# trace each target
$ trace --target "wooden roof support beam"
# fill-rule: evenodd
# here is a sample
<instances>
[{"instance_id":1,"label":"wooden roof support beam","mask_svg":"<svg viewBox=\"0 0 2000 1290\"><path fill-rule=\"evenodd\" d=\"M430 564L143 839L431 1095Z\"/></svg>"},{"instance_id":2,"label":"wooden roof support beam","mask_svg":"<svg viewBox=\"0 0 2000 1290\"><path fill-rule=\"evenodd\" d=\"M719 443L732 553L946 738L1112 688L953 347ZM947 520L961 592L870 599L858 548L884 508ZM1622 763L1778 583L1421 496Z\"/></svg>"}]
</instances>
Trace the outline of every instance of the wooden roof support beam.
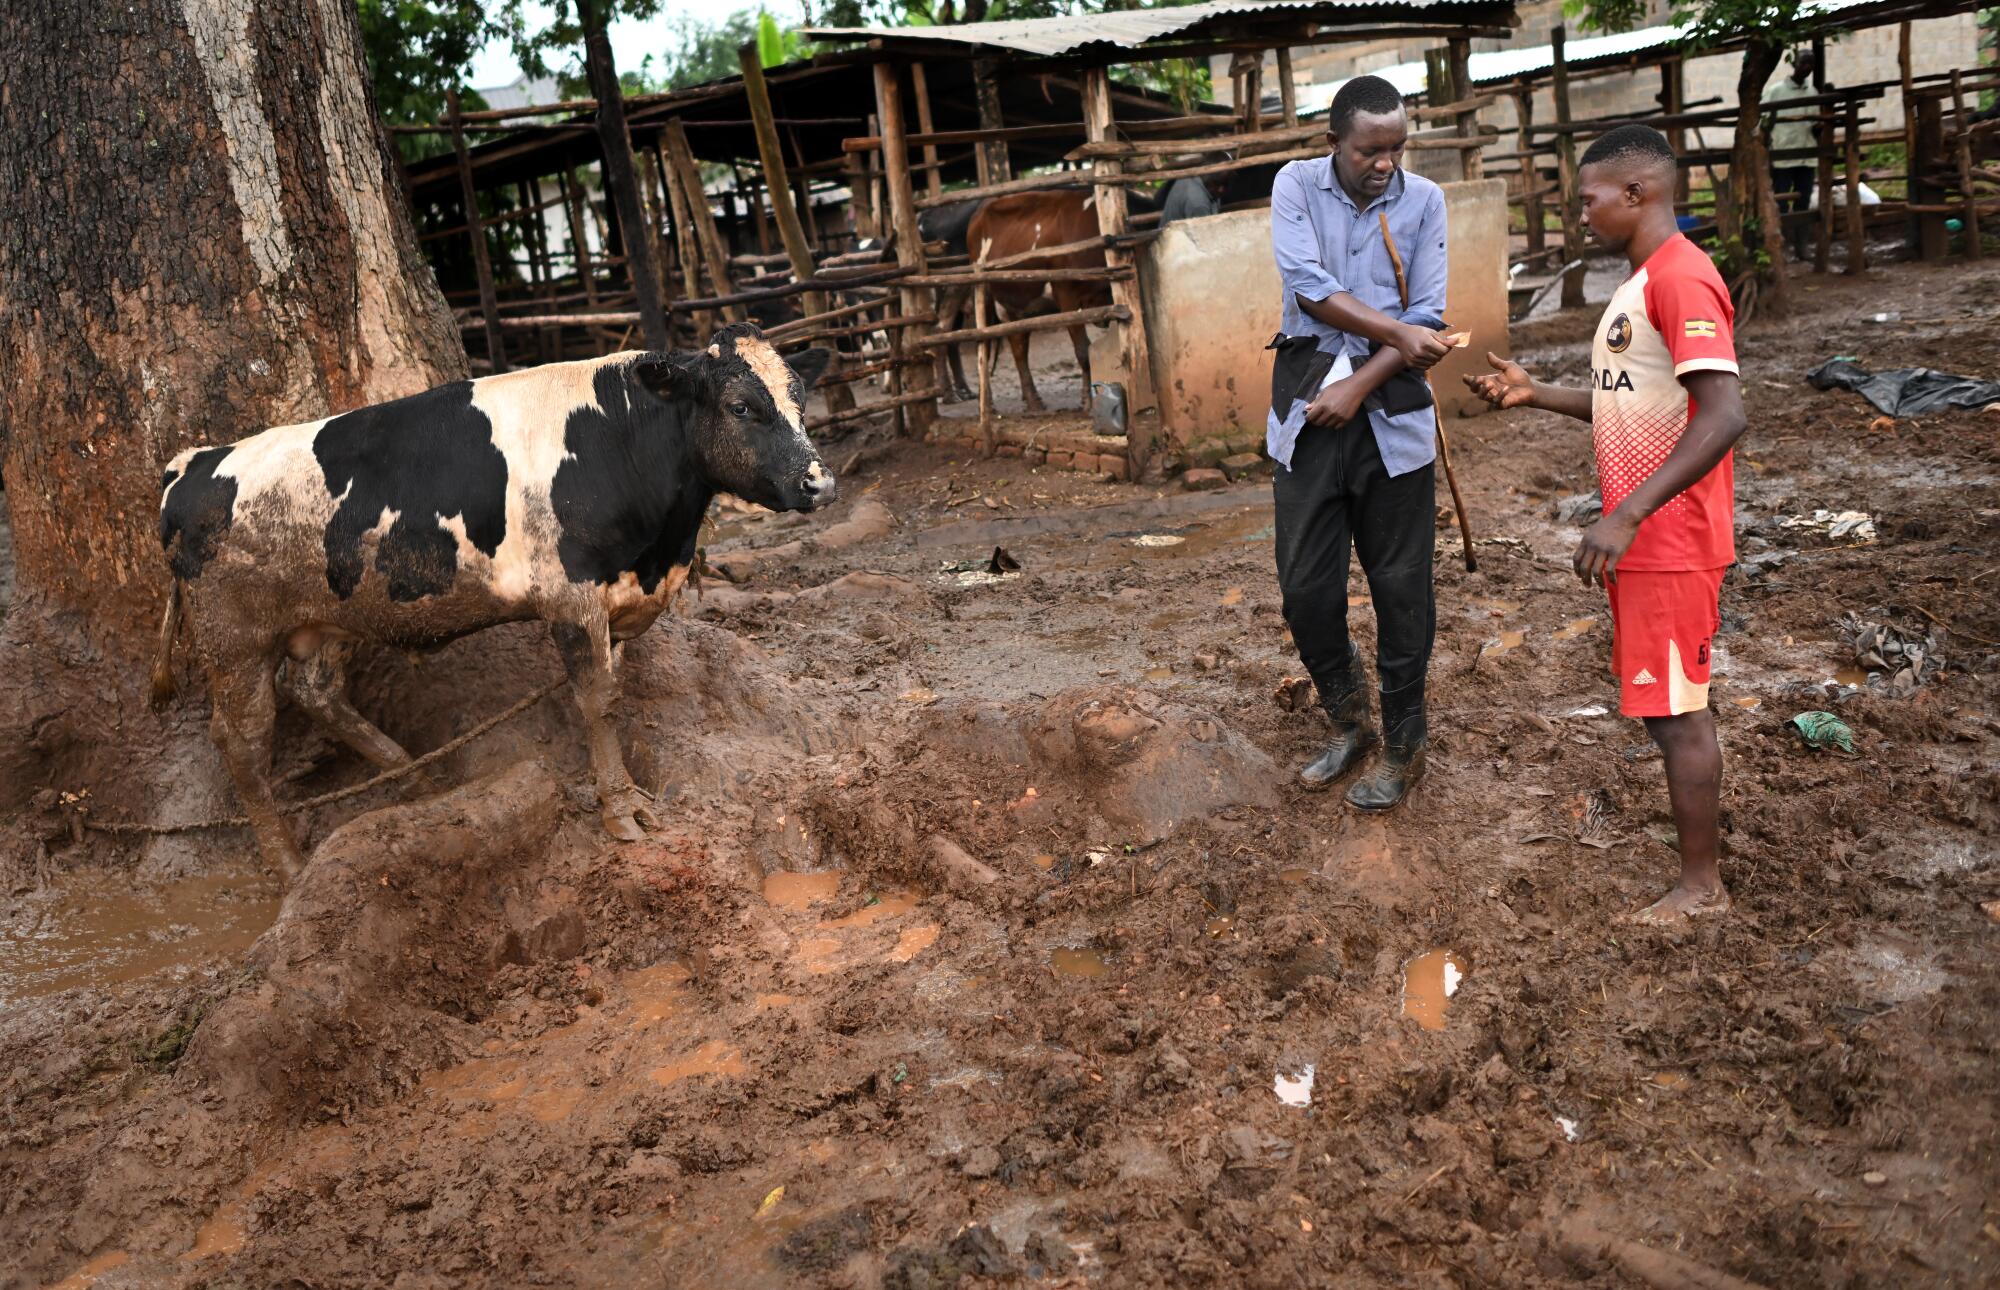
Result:
<instances>
[{"instance_id":1,"label":"wooden roof support beam","mask_svg":"<svg viewBox=\"0 0 2000 1290\"><path fill-rule=\"evenodd\" d=\"M605 182L614 199L628 262L628 272L636 292L643 334L648 348L667 351L671 346L663 288L657 228L645 217L619 80L607 33L607 0L577 0L578 16L584 31L586 73L599 103L598 122Z\"/></svg>"}]
</instances>

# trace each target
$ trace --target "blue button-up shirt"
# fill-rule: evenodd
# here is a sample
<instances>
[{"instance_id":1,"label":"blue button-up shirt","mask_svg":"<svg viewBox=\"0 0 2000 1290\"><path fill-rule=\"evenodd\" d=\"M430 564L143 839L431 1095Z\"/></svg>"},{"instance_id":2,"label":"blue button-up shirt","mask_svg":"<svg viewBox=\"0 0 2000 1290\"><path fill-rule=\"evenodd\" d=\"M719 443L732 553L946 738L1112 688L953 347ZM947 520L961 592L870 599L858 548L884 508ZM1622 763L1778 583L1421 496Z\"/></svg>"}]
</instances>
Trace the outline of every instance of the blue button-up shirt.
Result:
<instances>
[{"instance_id":1,"label":"blue button-up shirt","mask_svg":"<svg viewBox=\"0 0 2000 1290\"><path fill-rule=\"evenodd\" d=\"M1443 326L1447 278L1445 201L1437 184L1399 168L1382 196L1359 211L1335 176L1331 156L1288 163L1275 178L1271 202L1272 244L1283 292L1281 331L1288 336L1316 336L1321 352L1347 355L1357 369L1368 355L1369 341L1312 319L1299 305L1298 296L1317 302L1346 291L1364 304L1405 323L1435 328ZM1387 474L1397 477L1435 460L1435 414L1429 407L1395 416L1378 410L1368 413ZM1267 450L1272 459L1288 468L1304 422L1305 401L1267 415ZM1394 268L1382 238L1377 211L1385 211L1408 278L1409 306L1402 306Z\"/></svg>"}]
</instances>

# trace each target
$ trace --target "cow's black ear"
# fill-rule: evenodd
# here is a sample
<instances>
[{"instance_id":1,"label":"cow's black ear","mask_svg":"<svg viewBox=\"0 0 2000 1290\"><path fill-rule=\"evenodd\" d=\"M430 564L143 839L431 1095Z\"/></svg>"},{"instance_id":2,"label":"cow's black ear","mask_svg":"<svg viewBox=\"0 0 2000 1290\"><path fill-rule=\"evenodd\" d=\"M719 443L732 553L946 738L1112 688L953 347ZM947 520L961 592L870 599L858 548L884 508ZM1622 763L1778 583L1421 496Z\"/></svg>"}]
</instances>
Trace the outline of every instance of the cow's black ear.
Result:
<instances>
[{"instance_id":1,"label":"cow's black ear","mask_svg":"<svg viewBox=\"0 0 2000 1290\"><path fill-rule=\"evenodd\" d=\"M821 347L815 347L787 357L786 361L801 381L805 390L809 392L825 372L832 357L831 350Z\"/></svg>"},{"instance_id":2,"label":"cow's black ear","mask_svg":"<svg viewBox=\"0 0 2000 1290\"><path fill-rule=\"evenodd\" d=\"M664 401L695 394L699 378L692 365L678 361L674 355L659 353L648 353L633 365L634 377L650 392Z\"/></svg>"}]
</instances>

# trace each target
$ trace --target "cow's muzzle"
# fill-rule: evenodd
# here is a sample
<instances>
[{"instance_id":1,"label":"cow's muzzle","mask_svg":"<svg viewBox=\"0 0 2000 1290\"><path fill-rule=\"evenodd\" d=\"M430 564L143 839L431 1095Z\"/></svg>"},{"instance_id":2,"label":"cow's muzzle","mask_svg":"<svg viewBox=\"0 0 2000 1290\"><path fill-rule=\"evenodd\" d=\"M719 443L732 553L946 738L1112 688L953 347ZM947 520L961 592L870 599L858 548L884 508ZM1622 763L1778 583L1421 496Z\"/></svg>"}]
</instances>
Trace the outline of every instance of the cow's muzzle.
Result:
<instances>
[{"instance_id":1,"label":"cow's muzzle","mask_svg":"<svg viewBox=\"0 0 2000 1290\"><path fill-rule=\"evenodd\" d=\"M804 479L805 506L807 510L817 509L832 502L837 494L837 482L834 476L822 463L815 461L809 468Z\"/></svg>"}]
</instances>

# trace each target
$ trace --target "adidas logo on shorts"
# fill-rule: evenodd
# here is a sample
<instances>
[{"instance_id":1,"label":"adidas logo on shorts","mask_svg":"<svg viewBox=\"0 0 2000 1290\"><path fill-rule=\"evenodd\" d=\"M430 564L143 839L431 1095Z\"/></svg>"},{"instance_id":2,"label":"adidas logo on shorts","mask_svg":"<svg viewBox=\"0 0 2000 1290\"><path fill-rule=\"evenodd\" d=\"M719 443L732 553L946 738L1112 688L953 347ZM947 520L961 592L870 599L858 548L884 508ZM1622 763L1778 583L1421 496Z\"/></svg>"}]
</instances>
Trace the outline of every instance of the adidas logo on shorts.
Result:
<instances>
[{"instance_id":1,"label":"adidas logo on shorts","mask_svg":"<svg viewBox=\"0 0 2000 1290\"><path fill-rule=\"evenodd\" d=\"M1656 683L1656 678L1646 669L1642 668L1640 672L1632 678L1631 683L1635 685L1643 685Z\"/></svg>"}]
</instances>

